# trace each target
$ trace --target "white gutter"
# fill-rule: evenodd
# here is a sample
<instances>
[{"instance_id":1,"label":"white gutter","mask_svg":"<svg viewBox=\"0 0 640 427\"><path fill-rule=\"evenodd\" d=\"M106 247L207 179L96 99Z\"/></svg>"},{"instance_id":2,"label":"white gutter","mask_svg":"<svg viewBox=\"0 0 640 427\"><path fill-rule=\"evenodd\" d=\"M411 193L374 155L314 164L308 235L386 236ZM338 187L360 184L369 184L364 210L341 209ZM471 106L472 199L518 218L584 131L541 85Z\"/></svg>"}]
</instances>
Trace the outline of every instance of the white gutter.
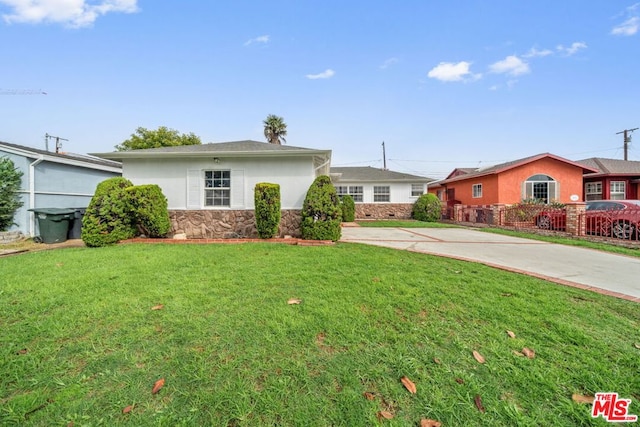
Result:
<instances>
[{"instance_id":1,"label":"white gutter","mask_svg":"<svg viewBox=\"0 0 640 427\"><path fill-rule=\"evenodd\" d=\"M45 159L41 154L34 162L30 163L29 168L29 204L31 209L35 208L35 167ZM35 216L34 212L29 212L30 224L30 237L35 237Z\"/></svg>"}]
</instances>

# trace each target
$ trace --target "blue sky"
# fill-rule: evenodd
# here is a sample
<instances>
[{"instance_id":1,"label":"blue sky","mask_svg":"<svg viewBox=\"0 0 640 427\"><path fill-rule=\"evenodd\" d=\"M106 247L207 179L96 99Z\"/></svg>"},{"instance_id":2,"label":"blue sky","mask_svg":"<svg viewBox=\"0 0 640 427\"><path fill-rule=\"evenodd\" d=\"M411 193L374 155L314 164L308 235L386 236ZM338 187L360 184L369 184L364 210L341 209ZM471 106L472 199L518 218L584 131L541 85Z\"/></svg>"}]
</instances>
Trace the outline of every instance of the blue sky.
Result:
<instances>
[{"instance_id":1,"label":"blue sky","mask_svg":"<svg viewBox=\"0 0 640 427\"><path fill-rule=\"evenodd\" d=\"M382 140L386 144L387 166L393 170L441 178L454 168L494 164L548 151L575 160L590 157L622 158L623 137L615 132L640 126L640 2L583 0L401 1L394 2L348 1L223 1L187 0L180 2L161 0L0 0L0 141L43 148L45 132L65 138L64 150L81 153L111 151L141 126L152 130L163 125L185 133L193 132L207 142L253 139L263 141L262 122L269 113L282 116L288 125L288 145L333 150L333 165L382 165ZM640 160L640 129L628 152L630 160ZM47 95L6 94L25 89L43 90Z\"/></svg>"}]
</instances>

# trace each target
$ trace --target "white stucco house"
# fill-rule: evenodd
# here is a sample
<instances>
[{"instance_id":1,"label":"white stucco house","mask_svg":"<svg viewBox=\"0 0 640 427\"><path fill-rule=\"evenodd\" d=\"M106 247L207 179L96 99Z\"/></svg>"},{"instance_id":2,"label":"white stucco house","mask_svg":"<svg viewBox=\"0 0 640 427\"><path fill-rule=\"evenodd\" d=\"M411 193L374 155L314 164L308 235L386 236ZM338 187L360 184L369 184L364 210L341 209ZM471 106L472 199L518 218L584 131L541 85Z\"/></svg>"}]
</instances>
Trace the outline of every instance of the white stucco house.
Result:
<instances>
[{"instance_id":1,"label":"white stucco house","mask_svg":"<svg viewBox=\"0 0 640 427\"><path fill-rule=\"evenodd\" d=\"M427 186L433 179L425 177L370 167L331 167L330 176L339 196L348 194L354 199L356 207L356 219L405 219L410 218L413 205L419 196L427 192Z\"/></svg>"},{"instance_id":2,"label":"white stucco house","mask_svg":"<svg viewBox=\"0 0 640 427\"><path fill-rule=\"evenodd\" d=\"M238 141L93 154L101 158L122 162L123 175L135 185L158 184L167 198L174 233L184 233L190 238L256 237L254 215L254 188L257 183L268 182L280 185L282 217L280 235L299 235L300 213L307 191L317 175L329 175L331 151L272 144L250 140Z\"/></svg>"},{"instance_id":3,"label":"white stucco house","mask_svg":"<svg viewBox=\"0 0 640 427\"><path fill-rule=\"evenodd\" d=\"M27 210L33 208L86 208L93 196L98 183L106 179L121 175L121 164L117 162L89 156L71 153L55 152L4 142L0 142L0 157L8 157L23 174L20 192L23 205L16 213L14 217L15 225L8 230L13 231L19 231L23 234L32 237L39 234L38 225L33 213Z\"/></svg>"}]
</instances>

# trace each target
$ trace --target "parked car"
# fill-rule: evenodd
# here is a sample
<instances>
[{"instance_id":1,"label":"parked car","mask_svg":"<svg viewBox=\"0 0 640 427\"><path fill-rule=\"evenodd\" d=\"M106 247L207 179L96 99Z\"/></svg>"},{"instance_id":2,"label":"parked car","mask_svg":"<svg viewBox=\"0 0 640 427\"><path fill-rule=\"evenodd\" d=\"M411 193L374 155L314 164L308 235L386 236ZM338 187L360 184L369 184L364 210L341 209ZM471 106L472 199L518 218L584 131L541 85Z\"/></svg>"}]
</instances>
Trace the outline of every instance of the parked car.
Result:
<instances>
[{"instance_id":1,"label":"parked car","mask_svg":"<svg viewBox=\"0 0 640 427\"><path fill-rule=\"evenodd\" d=\"M603 236L610 236L621 239L640 239L640 200L598 200L586 202L586 212L584 216L585 224L585 232L589 234ZM563 209L546 209L536 216L535 223L539 228L543 229L563 231L566 230L566 211Z\"/></svg>"}]
</instances>

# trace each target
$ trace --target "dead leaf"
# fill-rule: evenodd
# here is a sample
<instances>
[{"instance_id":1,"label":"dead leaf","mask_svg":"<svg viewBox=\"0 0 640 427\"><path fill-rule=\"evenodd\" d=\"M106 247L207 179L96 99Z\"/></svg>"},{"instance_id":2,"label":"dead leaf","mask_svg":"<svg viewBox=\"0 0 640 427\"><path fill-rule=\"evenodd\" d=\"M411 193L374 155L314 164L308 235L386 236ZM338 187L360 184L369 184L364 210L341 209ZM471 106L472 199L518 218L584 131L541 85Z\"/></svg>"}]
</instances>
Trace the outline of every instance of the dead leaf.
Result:
<instances>
[{"instance_id":1,"label":"dead leaf","mask_svg":"<svg viewBox=\"0 0 640 427\"><path fill-rule=\"evenodd\" d=\"M634 343L634 347L638 349L640 349L640 344L636 343Z\"/></svg>"},{"instance_id":2,"label":"dead leaf","mask_svg":"<svg viewBox=\"0 0 640 427\"><path fill-rule=\"evenodd\" d=\"M526 347L522 349L523 356L524 354L527 358L532 359L535 357L535 351Z\"/></svg>"},{"instance_id":3,"label":"dead leaf","mask_svg":"<svg viewBox=\"0 0 640 427\"><path fill-rule=\"evenodd\" d=\"M70 421L67 425L67 427L74 427L74 421Z\"/></svg>"},{"instance_id":4,"label":"dead leaf","mask_svg":"<svg viewBox=\"0 0 640 427\"><path fill-rule=\"evenodd\" d=\"M523 357L526 356L522 353L516 350L512 350L513 354L515 354L517 356Z\"/></svg>"},{"instance_id":5,"label":"dead leaf","mask_svg":"<svg viewBox=\"0 0 640 427\"><path fill-rule=\"evenodd\" d=\"M416 385L409 379L405 376L403 376L400 380L404 386L411 394L415 394L417 392Z\"/></svg>"},{"instance_id":6,"label":"dead leaf","mask_svg":"<svg viewBox=\"0 0 640 427\"><path fill-rule=\"evenodd\" d=\"M483 364L485 363L485 360L483 356L478 352L474 350L473 353L474 358L480 363Z\"/></svg>"},{"instance_id":7,"label":"dead leaf","mask_svg":"<svg viewBox=\"0 0 640 427\"><path fill-rule=\"evenodd\" d=\"M61 263L56 263L56 267L62 267L64 264L60 262Z\"/></svg>"},{"instance_id":8,"label":"dead leaf","mask_svg":"<svg viewBox=\"0 0 640 427\"><path fill-rule=\"evenodd\" d=\"M515 338L516 336L514 332L507 330L506 332L509 337L511 338Z\"/></svg>"},{"instance_id":9,"label":"dead leaf","mask_svg":"<svg viewBox=\"0 0 640 427\"><path fill-rule=\"evenodd\" d=\"M504 297L509 297L513 295L510 293L502 293L501 295Z\"/></svg>"},{"instance_id":10,"label":"dead leaf","mask_svg":"<svg viewBox=\"0 0 640 427\"><path fill-rule=\"evenodd\" d=\"M375 277L371 280L376 283L379 282L380 282L380 278L376 277Z\"/></svg>"},{"instance_id":11,"label":"dead leaf","mask_svg":"<svg viewBox=\"0 0 640 427\"><path fill-rule=\"evenodd\" d=\"M460 378L456 378L455 381L459 384L464 384L464 380Z\"/></svg>"},{"instance_id":12,"label":"dead leaf","mask_svg":"<svg viewBox=\"0 0 640 427\"><path fill-rule=\"evenodd\" d=\"M441 427L442 425L442 423L438 421L431 419L421 419L420 423L420 427Z\"/></svg>"},{"instance_id":13,"label":"dead leaf","mask_svg":"<svg viewBox=\"0 0 640 427\"><path fill-rule=\"evenodd\" d=\"M434 363L438 364L442 364L441 363L440 359L436 358L433 359Z\"/></svg>"},{"instance_id":14,"label":"dead leaf","mask_svg":"<svg viewBox=\"0 0 640 427\"><path fill-rule=\"evenodd\" d=\"M394 415L391 413L387 411L381 411L377 413L378 419L384 418L389 420L394 418Z\"/></svg>"},{"instance_id":15,"label":"dead leaf","mask_svg":"<svg viewBox=\"0 0 640 427\"><path fill-rule=\"evenodd\" d=\"M163 304L159 304L150 308L152 309L150 310L160 310L164 308L164 305Z\"/></svg>"},{"instance_id":16,"label":"dead leaf","mask_svg":"<svg viewBox=\"0 0 640 427\"><path fill-rule=\"evenodd\" d=\"M484 408L482 403L481 396L480 395L476 395L474 398L474 402L476 406L479 411L484 413L485 412L485 408Z\"/></svg>"},{"instance_id":17,"label":"dead leaf","mask_svg":"<svg viewBox=\"0 0 640 427\"><path fill-rule=\"evenodd\" d=\"M22 349L17 352L16 351L16 355L23 355L28 353L28 349L26 348L24 348Z\"/></svg>"},{"instance_id":18,"label":"dead leaf","mask_svg":"<svg viewBox=\"0 0 640 427\"><path fill-rule=\"evenodd\" d=\"M134 405L130 405L126 407L122 410L123 415L124 414L126 414L131 412L134 407Z\"/></svg>"},{"instance_id":19,"label":"dead leaf","mask_svg":"<svg viewBox=\"0 0 640 427\"><path fill-rule=\"evenodd\" d=\"M370 392L364 392L363 395L366 399L371 401L375 400L375 394L374 394Z\"/></svg>"},{"instance_id":20,"label":"dead leaf","mask_svg":"<svg viewBox=\"0 0 640 427\"><path fill-rule=\"evenodd\" d=\"M292 298L287 301L288 305L299 304L303 301L301 299L293 298Z\"/></svg>"},{"instance_id":21,"label":"dead leaf","mask_svg":"<svg viewBox=\"0 0 640 427\"><path fill-rule=\"evenodd\" d=\"M594 402L595 398L594 396L575 394L576 393L572 394L572 400L577 403L584 404L590 404Z\"/></svg>"},{"instance_id":22,"label":"dead leaf","mask_svg":"<svg viewBox=\"0 0 640 427\"><path fill-rule=\"evenodd\" d=\"M165 379L163 378L161 378L154 383L154 386L152 390L152 394L156 394L162 389L165 384Z\"/></svg>"}]
</instances>

